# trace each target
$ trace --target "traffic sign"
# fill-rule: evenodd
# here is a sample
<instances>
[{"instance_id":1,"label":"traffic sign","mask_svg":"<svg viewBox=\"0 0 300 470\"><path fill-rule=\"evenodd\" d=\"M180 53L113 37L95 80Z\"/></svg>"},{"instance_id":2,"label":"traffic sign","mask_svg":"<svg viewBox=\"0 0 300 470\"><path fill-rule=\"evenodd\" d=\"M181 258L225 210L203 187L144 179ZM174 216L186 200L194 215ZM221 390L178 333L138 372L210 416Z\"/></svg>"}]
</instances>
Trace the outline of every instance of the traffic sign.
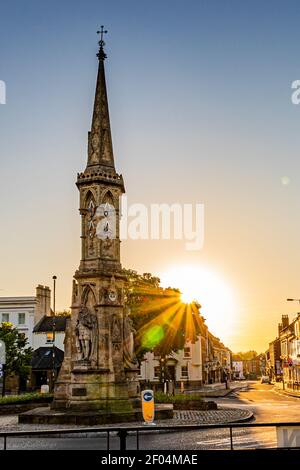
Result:
<instances>
[{"instance_id":1,"label":"traffic sign","mask_svg":"<svg viewBox=\"0 0 300 470\"><path fill-rule=\"evenodd\" d=\"M145 424L153 424L155 412L154 401L154 395L152 390L143 390L141 396L142 394L142 411Z\"/></svg>"}]
</instances>

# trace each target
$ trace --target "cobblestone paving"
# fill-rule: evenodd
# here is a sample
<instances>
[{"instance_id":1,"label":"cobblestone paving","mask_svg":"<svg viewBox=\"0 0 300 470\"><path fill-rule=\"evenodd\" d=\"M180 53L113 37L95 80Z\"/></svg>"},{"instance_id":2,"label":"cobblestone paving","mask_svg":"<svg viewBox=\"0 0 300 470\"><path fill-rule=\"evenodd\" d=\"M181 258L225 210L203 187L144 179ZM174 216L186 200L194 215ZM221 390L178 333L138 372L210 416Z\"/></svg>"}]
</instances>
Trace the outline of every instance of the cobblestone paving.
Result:
<instances>
[{"instance_id":1,"label":"cobblestone paving","mask_svg":"<svg viewBox=\"0 0 300 470\"><path fill-rule=\"evenodd\" d=\"M200 411L192 410L174 410L174 419L161 420L157 420L155 424L159 425L168 426L192 424L213 424L235 422L247 420L252 417L252 413L249 410L229 408L223 409L221 408L217 410ZM58 429L81 428L87 428L87 426L73 425L57 425L35 424L18 424L18 419L17 415L0 416L0 431L18 431L35 430ZM126 423L107 425L102 427L135 427L141 425L141 422L135 422L131 423ZM94 426L88 426L90 428L96 427L97 428L101 427L99 424Z\"/></svg>"},{"instance_id":2,"label":"cobblestone paving","mask_svg":"<svg viewBox=\"0 0 300 470\"><path fill-rule=\"evenodd\" d=\"M230 408L222 409L221 408L217 410L199 411L190 410L184 411L174 411L174 416L173 420L170 420L174 425L176 420L176 424L214 424L232 422L240 420L245 420L249 419L253 414L247 410L243 410Z\"/></svg>"}]
</instances>

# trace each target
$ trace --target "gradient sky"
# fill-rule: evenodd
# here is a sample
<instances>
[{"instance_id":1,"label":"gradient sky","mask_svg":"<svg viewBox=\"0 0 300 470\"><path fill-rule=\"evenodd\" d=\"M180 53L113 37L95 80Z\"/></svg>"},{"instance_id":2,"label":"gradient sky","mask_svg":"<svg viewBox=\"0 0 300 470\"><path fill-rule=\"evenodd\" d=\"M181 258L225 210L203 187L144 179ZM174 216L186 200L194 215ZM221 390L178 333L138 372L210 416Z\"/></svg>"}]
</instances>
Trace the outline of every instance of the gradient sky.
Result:
<instances>
[{"instance_id":1,"label":"gradient sky","mask_svg":"<svg viewBox=\"0 0 300 470\"><path fill-rule=\"evenodd\" d=\"M76 174L86 165L87 133L90 125L96 74L97 30L102 23L108 29L106 70L116 165L124 177L129 201L146 203L205 203L205 245L200 252L186 252L183 241L123 241L122 246L122 264L142 272L162 273L175 265L207 266L225 281L235 294L235 309L230 327L222 309L207 317L208 326L234 350L255 348L263 351L276 335L278 323L282 314L294 315L300 307L285 302L286 297L300 297L300 107L291 103L291 82L300 78L300 2L220 1L118 1L114 0L56 1L16 1L0 3L0 78L7 84L7 105L0 105L0 150L1 166L0 205L1 221L0 244L0 295L33 295L36 283L50 284L53 274L58 275L57 304L60 309L70 306L72 277L80 258L80 223L78 211L78 191L75 185ZM286 186L282 182L283 176L291 180Z\"/></svg>"}]
</instances>

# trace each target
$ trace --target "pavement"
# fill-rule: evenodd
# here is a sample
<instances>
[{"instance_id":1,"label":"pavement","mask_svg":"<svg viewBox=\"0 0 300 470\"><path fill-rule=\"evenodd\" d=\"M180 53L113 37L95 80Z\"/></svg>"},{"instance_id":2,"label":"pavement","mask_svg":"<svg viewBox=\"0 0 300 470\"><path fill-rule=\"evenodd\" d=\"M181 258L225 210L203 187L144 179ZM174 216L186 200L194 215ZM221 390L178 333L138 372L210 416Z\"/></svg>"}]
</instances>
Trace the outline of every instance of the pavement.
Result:
<instances>
[{"instance_id":1,"label":"pavement","mask_svg":"<svg viewBox=\"0 0 300 470\"><path fill-rule=\"evenodd\" d=\"M300 391L289 389L285 387L284 389L283 387L283 383L281 382L277 382L273 383L274 388L277 392L282 394L283 395L289 396L297 398L300 398Z\"/></svg>"},{"instance_id":2,"label":"pavement","mask_svg":"<svg viewBox=\"0 0 300 470\"><path fill-rule=\"evenodd\" d=\"M218 383L214 384L206 385L200 388L193 390L189 390L184 393L198 393L205 397L209 397L213 398L222 397L226 396L237 390L247 389L248 385L248 381L232 381L228 383L228 388L226 389L225 383Z\"/></svg>"},{"instance_id":3,"label":"pavement","mask_svg":"<svg viewBox=\"0 0 300 470\"><path fill-rule=\"evenodd\" d=\"M174 410L174 415L173 419L156 420L156 423L165 426L171 427L175 425L198 424L207 424L234 423L248 421L253 418L253 412L246 409L240 409L218 406L218 410L208 410L204 411L192 410ZM82 428L86 428L86 425L77 425L72 424L68 425L24 424L18 423L18 415L0 415L0 430L13 431L57 429ZM230 386L227 390L224 383L208 385L193 391L186 391L186 393L194 393L192 392L202 393L204 398L208 398L223 397L236 392L247 389L249 383L243 382L230 382ZM133 427L141 425L141 422L133 422L131 423L121 423L117 426L127 427ZM103 427L111 427L108 425L103 425ZM98 425L88 427L100 427ZM112 426L116 426L115 422Z\"/></svg>"}]
</instances>

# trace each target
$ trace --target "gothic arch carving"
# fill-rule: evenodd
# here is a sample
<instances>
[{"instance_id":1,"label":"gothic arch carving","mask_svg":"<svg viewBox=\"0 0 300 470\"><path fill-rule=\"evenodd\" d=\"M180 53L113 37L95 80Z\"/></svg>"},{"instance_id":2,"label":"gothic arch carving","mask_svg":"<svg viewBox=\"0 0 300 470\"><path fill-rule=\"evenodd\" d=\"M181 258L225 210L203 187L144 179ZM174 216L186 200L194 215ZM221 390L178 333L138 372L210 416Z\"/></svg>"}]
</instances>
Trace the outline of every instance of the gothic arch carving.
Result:
<instances>
[{"instance_id":1,"label":"gothic arch carving","mask_svg":"<svg viewBox=\"0 0 300 470\"><path fill-rule=\"evenodd\" d=\"M88 209L91 202L92 201L95 208L96 204L96 199L94 194L92 190L90 189L89 188L85 196L84 197L84 206L87 210Z\"/></svg>"},{"instance_id":2,"label":"gothic arch carving","mask_svg":"<svg viewBox=\"0 0 300 470\"><path fill-rule=\"evenodd\" d=\"M90 284L89 284L84 287L81 298L81 304L87 307L93 308L96 304L97 303L96 298L95 287Z\"/></svg>"},{"instance_id":3,"label":"gothic arch carving","mask_svg":"<svg viewBox=\"0 0 300 470\"><path fill-rule=\"evenodd\" d=\"M113 194L110 189L108 189L102 194L101 203L103 204L107 203L112 205L115 206L115 199L113 195Z\"/></svg>"}]
</instances>

